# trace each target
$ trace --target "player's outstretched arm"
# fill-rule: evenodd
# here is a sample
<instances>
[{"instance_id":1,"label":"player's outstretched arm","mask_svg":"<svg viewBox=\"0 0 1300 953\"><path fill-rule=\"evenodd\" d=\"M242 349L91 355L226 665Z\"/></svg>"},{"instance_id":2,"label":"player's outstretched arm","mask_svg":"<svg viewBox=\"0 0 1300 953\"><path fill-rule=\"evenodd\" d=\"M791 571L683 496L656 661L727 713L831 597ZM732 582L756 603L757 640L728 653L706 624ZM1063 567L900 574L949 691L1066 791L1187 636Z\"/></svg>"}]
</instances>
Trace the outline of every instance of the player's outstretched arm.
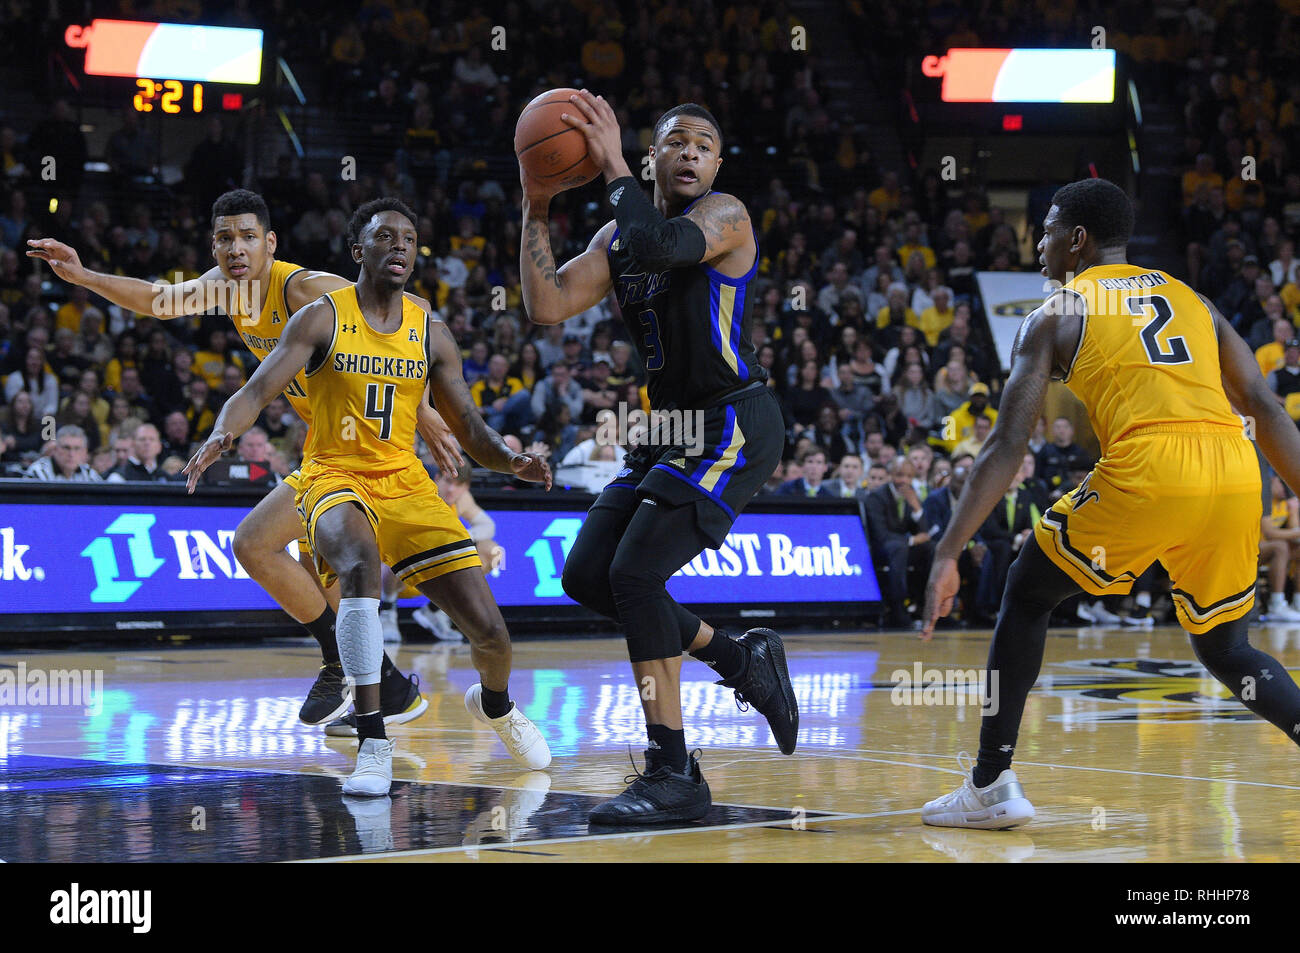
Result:
<instances>
[{"instance_id":1,"label":"player's outstretched arm","mask_svg":"<svg viewBox=\"0 0 1300 953\"><path fill-rule=\"evenodd\" d=\"M947 530L937 544L927 590L922 637L928 640L939 617L949 614L959 587L957 560L964 548L1006 492L1022 463L1036 421L1041 416L1053 369L1057 364L1060 314L1051 301L1031 314L1022 325L1013 348L1012 368L1003 392L996 425L972 466L966 486L954 509Z\"/></svg>"},{"instance_id":2,"label":"player's outstretched arm","mask_svg":"<svg viewBox=\"0 0 1300 953\"><path fill-rule=\"evenodd\" d=\"M521 181L524 191L522 234L520 246L520 265L521 287L525 308L530 320L536 324L557 324L598 304L610 291L612 283L607 254L608 247L613 238L614 222L608 223L598 231L583 253L558 268L551 247L549 229L549 196L521 170Z\"/></svg>"},{"instance_id":3,"label":"player's outstretched arm","mask_svg":"<svg viewBox=\"0 0 1300 953\"><path fill-rule=\"evenodd\" d=\"M211 434L194 455L182 472L188 476L187 489L192 493L203 471L232 446L235 440L253 425L262 409L277 395L282 393L315 352L329 349L334 332L334 315L332 307L326 302L317 301L300 310L291 317L276 347L258 367L248 382L225 403L213 426Z\"/></svg>"},{"instance_id":4,"label":"player's outstretched arm","mask_svg":"<svg viewBox=\"0 0 1300 953\"><path fill-rule=\"evenodd\" d=\"M551 472L544 454L529 452L515 454L504 442L497 432L488 427L472 398L463 376L459 346L444 323L429 321L427 339L430 391L436 403L442 407L451 430L471 457L482 465L497 472L510 473L532 482L542 482L549 491L552 484Z\"/></svg>"},{"instance_id":5,"label":"player's outstretched arm","mask_svg":"<svg viewBox=\"0 0 1300 953\"><path fill-rule=\"evenodd\" d=\"M219 304L224 306L225 300L217 283L224 280L219 268L213 267L199 277L182 283L150 282L140 279L92 271L83 266L75 249L53 238L28 240L27 255L47 262L55 275L72 284L81 286L119 306L135 312L165 320L189 314L201 314Z\"/></svg>"},{"instance_id":6,"label":"player's outstretched arm","mask_svg":"<svg viewBox=\"0 0 1300 953\"><path fill-rule=\"evenodd\" d=\"M1247 417L1248 432L1253 421L1254 438L1268 461L1287 485L1295 491L1300 488L1300 431L1269 388L1260 373L1258 362L1248 346L1208 299L1198 295L1209 311L1214 321L1219 343L1219 358L1224 391L1237 412Z\"/></svg>"}]
</instances>

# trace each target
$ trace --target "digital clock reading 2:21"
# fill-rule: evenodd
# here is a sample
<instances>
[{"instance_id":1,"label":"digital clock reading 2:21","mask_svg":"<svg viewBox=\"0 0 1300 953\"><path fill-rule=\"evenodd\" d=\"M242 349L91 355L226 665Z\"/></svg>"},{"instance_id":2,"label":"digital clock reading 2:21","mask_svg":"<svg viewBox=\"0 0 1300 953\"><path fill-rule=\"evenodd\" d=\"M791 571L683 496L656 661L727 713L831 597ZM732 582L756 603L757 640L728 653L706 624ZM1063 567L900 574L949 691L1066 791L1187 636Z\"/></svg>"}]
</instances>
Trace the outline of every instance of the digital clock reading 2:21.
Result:
<instances>
[{"instance_id":1,"label":"digital clock reading 2:21","mask_svg":"<svg viewBox=\"0 0 1300 953\"><path fill-rule=\"evenodd\" d=\"M156 103L163 113L178 114L188 110L196 114L202 112L204 107L204 91L202 83L193 83L190 98L185 95L185 83L178 80L157 81L146 78L140 78L136 81L138 89L133 99L133 107L138 112L153 112Z\"/></svg>"}]
</instances>

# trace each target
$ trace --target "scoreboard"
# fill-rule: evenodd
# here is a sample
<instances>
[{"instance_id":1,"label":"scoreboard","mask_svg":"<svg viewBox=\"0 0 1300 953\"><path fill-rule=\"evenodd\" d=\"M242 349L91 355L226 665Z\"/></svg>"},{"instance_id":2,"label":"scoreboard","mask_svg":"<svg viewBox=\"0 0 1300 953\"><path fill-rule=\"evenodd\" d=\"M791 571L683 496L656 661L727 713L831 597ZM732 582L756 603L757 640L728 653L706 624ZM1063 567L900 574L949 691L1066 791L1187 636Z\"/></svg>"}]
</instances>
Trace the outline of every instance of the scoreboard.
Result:
<instances>
[{"instance_id":1,"label":"scoreboard","mask_svg":"<svg viewBox=\"0 0 1300 953\"><path fill-rule=\"evenodd\" d=\"M245 91L258 91L263 79L264 31L257 29L95 18L89 25L70 25L63 36L68 48L85 50L84 76L104 78L86 85L99 91L106 105L129 105L138 112L162 115L199 115L216 111L237 111L243 107Z\"/></svg>"},{"instance_id":2,"label":"scoreboard","mask_svg":"<svg viewBox=\"0 0 1300 953\"><path fill-rule=\"evenodd\" d=\"M914 121L931 128L974 135L997 134L1111 133L1124 131L1134 90L1126 77L1122 61L1113 49L952 48L941 54L927 55L911 65L908 89Z\"/></svg>"}]
</instances>

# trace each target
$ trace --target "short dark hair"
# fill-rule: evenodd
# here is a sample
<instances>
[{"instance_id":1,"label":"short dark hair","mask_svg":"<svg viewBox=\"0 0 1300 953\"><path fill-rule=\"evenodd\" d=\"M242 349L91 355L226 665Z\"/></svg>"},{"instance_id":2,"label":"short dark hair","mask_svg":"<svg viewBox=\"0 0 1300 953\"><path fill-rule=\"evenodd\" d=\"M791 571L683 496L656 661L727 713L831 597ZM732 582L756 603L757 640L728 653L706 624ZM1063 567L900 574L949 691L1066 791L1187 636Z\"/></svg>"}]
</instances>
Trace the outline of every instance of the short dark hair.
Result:
<instances>
[{"instance_id":1,"label":"short dark hair","mask_svg":"<svg viewBox=\"0 0 1300 953\"><path fill-rule=\"evenodd\" d=\"M215 200L212 207L212 224L215 229L216 219L221 216L236 216L248 213L254 214L265 233L271 230L270 212L266 202L260 194L244 189L236 189L224 193Z\"/></svg>"},{"instance_id":2,"label":"short dark hair","mask_svg":"<svg viewBox=\"0 0 1300 953\"><path fill-rule=\"evenodd\" d=\"M353 213L348 224L348 238L350 246L360 242L360 234L373 216L384 211L395 211L407 218L414 226L418 226L418 219L415 212L397 197L382 197L363 203Z\"/></svg>"},{"instance_id":3,"label":"short dark hair","mask_svg":"<svg viewBox=\"0 0 1300 953\"><path fill-rule=\"evenodd\" d=\"M1100 249L1127 245L1134 227L1134 212L1132 203L1128 196L1120 187L1105 179L1091 178L1073 182L1058 189L1051 200L1058 207L1061 222L1067 229L1082 225Z\"/></svg>"},{"instance_id":4,"label":"short dark hair","mask_svg":"<svg viewBox=\"0 0 1300 953\"><path fill-rule=\"evenodd\" d=\"M722 137L720 124L708 109L696 103L685 103L673 107L662 114L655 124L654 131L654 141L657 142L664 131L671 123L674 118L684 115L703 119L712 125L721 143Z\"/></svg>"}]
</instances>

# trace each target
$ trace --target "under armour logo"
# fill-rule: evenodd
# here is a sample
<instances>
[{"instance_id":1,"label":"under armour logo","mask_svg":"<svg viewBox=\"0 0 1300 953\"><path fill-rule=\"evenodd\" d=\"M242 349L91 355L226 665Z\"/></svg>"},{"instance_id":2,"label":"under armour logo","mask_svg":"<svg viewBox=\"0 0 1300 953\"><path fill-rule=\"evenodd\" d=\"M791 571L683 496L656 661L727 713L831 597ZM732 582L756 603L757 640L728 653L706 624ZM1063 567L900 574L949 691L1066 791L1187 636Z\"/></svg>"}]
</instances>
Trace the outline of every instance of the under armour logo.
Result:
<instances>
[{"instance_id":1,"label":"under armour logo","mask_svg":"<svg viewBox=\"0 0 1300 953\"><path fill-rule=\"evenodd\" d=\"M1009 753L1013 752L1014 749L1012 745L1004 745L999 748L999 752Z\"/></svg>"},{"instance_id":2,"label":"under armour logo","mask_svg":"<svg viewBox=\"0 0 1300 953\"><path fill-rule=\"evenodd\" d=\"M281 323L281 320L277 310L273 309L272 316L272 324L276 324Z\"/></svg>"},{"instance_id":3,"label":"under armour logo","mask_svg":"<svg viewBox=\"0 0 1300 953\"><path fill-rule=\"evenodd\" d=\"M1261 677L1267 680L1271 680L1274 676L1266 669L1261 670Z\"/></svg>"},{"instance_id":4,"label":"under armour logo","mask_svg":"<svg viewBox=\"0 0 1300 953\"><path fill-rule=\"evenodd\" d=\"M417 332L415 328L410 328L409 331L408 341L413 342L417 342L418 340Z\"/></svg>"},{"instance_id":5,"label":"under armour logo","mask_svg":"<svg viewBox=\"0 0 1300 953\"><path fill-rule=\"evenodd\" d=\"M611 193L610 202L612 206L616 206L618 203L624 191L625 187L619 187Z\"/></svg>"},{"instance_id":6,"label":"under armour logo","mask_svg":"<svg viewBox=\"0 0 1300 953\"><path fill-rule=\"evenodd\" d=\"M351 325L344 324L341 326L342 330L354 333L356 333L357 329L357 325L355 323Z\"/></svg>"}]
</instances>

